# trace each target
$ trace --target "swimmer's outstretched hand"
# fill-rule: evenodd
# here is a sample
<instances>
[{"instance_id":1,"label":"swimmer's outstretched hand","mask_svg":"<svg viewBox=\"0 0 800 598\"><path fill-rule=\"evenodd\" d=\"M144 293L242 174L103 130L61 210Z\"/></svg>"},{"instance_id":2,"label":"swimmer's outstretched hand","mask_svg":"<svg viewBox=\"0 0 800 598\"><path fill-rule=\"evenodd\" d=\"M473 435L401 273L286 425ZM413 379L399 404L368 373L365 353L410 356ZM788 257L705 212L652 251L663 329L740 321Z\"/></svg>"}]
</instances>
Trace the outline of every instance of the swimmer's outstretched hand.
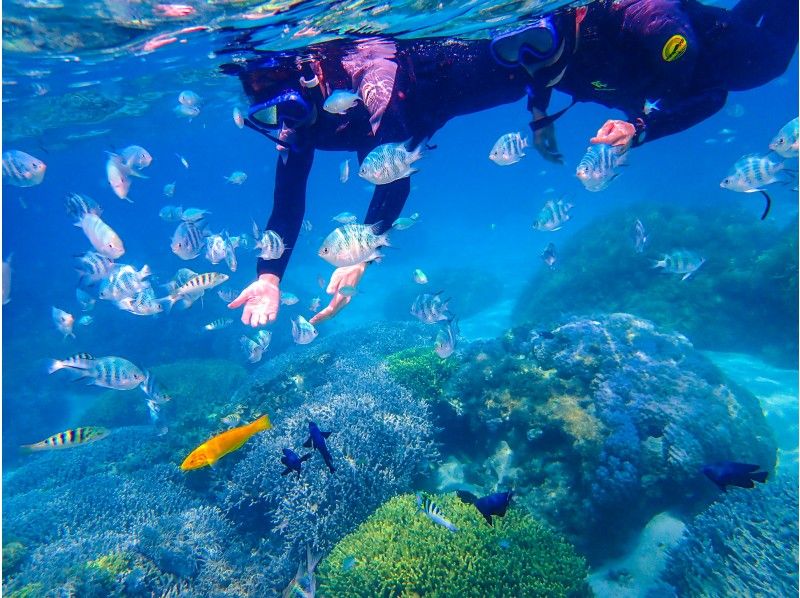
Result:
<instances>
[{"instance_id":1,"label":"swimmer's outstretched hand","mask_svg":"<svg viewBox=\"0 0 800 598\"><path fill-rule=\"evenodd\" d=\"M595 137L590 139L590 143L595 144L606 144L614 146L623 146L625 152L629 148L636 133L636 127L632 124L625 121L612 119L605 122L603 126L599 129Z\"/></svg>"},{"instance_id":2,"label":"swimmer's outstretched hand","mask_svg":"<svg viewBox=\"0 0 800 598\"><path fill-rule=\"evenodd\" d=\"M367 262L349 266L337 268L332 274L331 278L326 290L328 294L333 296L328 306L321 310L311 318L310 323L315 324L326 320L333 317L351 301L352 297L341 294L338 290L344 287L357 287L366 269Z\"/></svg>"},{"instance_id":3,"label":"swimmer's outstretched hand","mask_svg":"<svg viewBox=\"0 0 800 598\"><path fill-rule=\"evenodd\" d=\"M228 304L228 308L235 309L243 305L244 307L241 319L244 324L254 327L263 326L275 320L280 306L280 299L279 278L272 274L261 274L259 278L243 290L238 297Z\"/></svg>"}]
</instances>

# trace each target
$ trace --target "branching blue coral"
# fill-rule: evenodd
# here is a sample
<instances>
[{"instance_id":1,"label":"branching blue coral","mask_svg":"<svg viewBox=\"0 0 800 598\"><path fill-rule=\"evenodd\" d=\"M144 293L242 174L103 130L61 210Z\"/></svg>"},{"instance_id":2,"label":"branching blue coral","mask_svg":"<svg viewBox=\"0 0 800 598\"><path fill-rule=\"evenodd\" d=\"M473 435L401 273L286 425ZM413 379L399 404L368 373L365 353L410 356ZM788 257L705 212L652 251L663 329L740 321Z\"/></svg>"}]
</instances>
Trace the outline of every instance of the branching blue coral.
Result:
<instances>
[{"instance_id":1,"label":"branching blue coral","mask_svg":"<svg viewBox=\"0 0 800 598\"><path fill-rule=\"evenodd\" d=\"M672 586L680 597L705 596L798 596L798 477L794 474L787 474L751 489L732 488L721 499L695 518L688 527L683 539L671 552L663 579Z\"/></svg>"}]
</instances>

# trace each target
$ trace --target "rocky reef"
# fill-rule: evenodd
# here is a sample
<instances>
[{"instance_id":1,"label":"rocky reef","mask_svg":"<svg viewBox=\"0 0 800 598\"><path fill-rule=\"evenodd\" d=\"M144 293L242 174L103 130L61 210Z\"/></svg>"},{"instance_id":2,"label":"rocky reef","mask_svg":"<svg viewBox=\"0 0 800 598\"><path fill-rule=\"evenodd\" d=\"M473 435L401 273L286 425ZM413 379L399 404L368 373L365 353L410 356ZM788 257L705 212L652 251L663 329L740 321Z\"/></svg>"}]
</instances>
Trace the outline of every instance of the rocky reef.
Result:
<instances>
[{"instance_id":1,"label":"rocky reef","mask_svg":"<svg viewBox=\"0 0 800 598\"><path fill-rule=\"evenodd\" d=\"M384 504L353 532L340 541L320 564L318 577L321 595L333 597L414 596L481 598L489 596L517 596L549 598L591 596L586 580L586 563L568 543L519 508L512 507L503 519L497 518L493 527L489 527L474 507L463 503L453 495L432 497L442 513L459 531L451 532L433 522L418 510L415 495L401 495L393 498Z\"/></svg>"},{"instance_id":2,"label":"rocky reef","mask_svg":"<svg viewBox=\"0 0 800 598\"><path fill-rule=\"evenodd\" d=\"M720 372L681 335L659 331L653 324L625 313L592 318L576 318L546 332L522 326L508 332L503 339L470 343L433 377L429 359L408 360L408 351L388 358L387 363L399 382L432 398L445 463L438 470L437 487L443 491L465 486L483 491L514 486L522 502L537 516L563 532L582 549L589 550L599 536L605 553L620 545L654 515L666 509L695 511L710 503L717 491L699 472L704 463L725 459L756 462L771 470L775 462L775 444L755 396L727 382Z\"/></svg>"},{"instance_id":3,"label":"rocky reef","mask_svg":"<svg viewBox=\"0 0 800 598\"><path fill-rule=\"evenodd\" d=\"M783 229L733 209L694 209L690 211L661 204L646 204L626 208L598 219L559 248L562 257L555 271L542 269L519 298L514 314L516 320L546 327L559 320L563 314L627 312L650 320L663 328L683 333L699 348L757 354L779 366L796 368L798 347L798 277L797 221ZM651 268L651 261L679 249L690 249L707 260L689 280ZM636 218L644 223L650 237L643 253L635 253L632 234Z\"/></svg>"}]
</instances>

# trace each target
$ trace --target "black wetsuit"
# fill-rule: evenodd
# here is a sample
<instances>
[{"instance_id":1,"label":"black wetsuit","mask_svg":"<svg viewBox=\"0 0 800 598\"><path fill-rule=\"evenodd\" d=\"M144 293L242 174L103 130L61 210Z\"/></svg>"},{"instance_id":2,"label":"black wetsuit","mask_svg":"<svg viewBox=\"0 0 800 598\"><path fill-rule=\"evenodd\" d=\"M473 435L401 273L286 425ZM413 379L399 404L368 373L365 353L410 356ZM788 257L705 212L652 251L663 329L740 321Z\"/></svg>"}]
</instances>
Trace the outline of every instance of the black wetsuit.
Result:
<instances>
[{"instance_id":1,"label":"black wetsuit","mask_svg":"<svg viewBox=\"0 0 800 598\"><path fill-rule=\"evenodd\" d=\"M370 151L382 143L413 140L414 145L429 137L452 117L516 101L528 94L528 106L547 110L552 88L570 94L574 101L591 101L624 111L629 121L637 124L635 145L686 129L722 109L729 91L754 88L784 73L797 45L798 0L742 0L732 11L702 5L695 0L605 0L590 4L577 32L575 10L553 17L566 48L556 62L530 77L525 69L501 67L491 57L488 40L470 41L431 39L392 42L397 69L391 98L377 130L373 133L367 108L360 102L343 116L323 112L321 93L299 87L300 70L245 70L239 74L246 92L255 103L269 96L270 89L285 88L288 81L316 106L317 117L313 124L297 129L287 160L278 158L273 210L266 228L279 233L289 248L279 260L258 260L257 272L283 275L301 226L305 209L306 184L316 149L357 151L359 165ZM410 178L376 187L364 223L380 223L384 232L399 215L410 191ZM315 63L317 72L328 89L354 89L353 80L341 63L347 51L331 42ZM645 101L658 102L657 108L645 115Z\"/></svg>"},{"instance_id":2,"label":"black wetsuit","mask_svg":"<svg viewBox=\"0 0 800 598\"><path fill-rule=\"evenodd\" d=\"M287 249L279 260L258 260L257 272L283 275L300 230L305 210L306 183L312 166L315 149L356 151L359 165L371 150L383 143L411 140L412 146L430 137L451 118L516 101L525 96L529 81L525 70L504 68L495 63L488 50L488 41L461 41L441 39L422 39L394 42L397 68L391 98L374 136L370 124L370 114L362 101L342 115L330 114L321 109L324 98L314 89L303 89L303 96L316 106L316 121L309 126L299 127L292 139L292 150L277 160L273 210L266 227L283 237ZM380 223L381 232L388 230L400 214L410 191L409 177L376 187L364 221L368 224ZM326 50L323 58L315 64L321 82L331 90L354 88L352 79L342 66L342 55L332 43ZM241 76L246 93L255 101L259 100L258 84L245 72Z\"/></svg>"}]
</instances>

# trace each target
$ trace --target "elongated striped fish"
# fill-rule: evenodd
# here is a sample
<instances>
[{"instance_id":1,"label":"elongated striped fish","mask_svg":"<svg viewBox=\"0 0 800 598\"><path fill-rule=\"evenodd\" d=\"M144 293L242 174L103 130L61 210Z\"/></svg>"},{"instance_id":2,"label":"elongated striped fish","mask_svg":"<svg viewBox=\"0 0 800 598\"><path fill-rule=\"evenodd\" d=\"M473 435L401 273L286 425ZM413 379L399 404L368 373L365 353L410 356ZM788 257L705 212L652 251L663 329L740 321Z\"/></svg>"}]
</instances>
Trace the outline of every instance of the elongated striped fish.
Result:
<instances>
[{"instance_id":1,"label":"elongated striped fish","mask_svg":"<svg viewBox=\"0 0 800 598\"><path fill-rule=\"evenodd\" d=\"M622 147L617 147L606 144L593 144L587 149L576 170L576 175L588 191L597 192L604 190L619 174L616 169L625 163L625 155Z\"/></svg>"},{"instance_id":2,"label":"elongated striped fish","mask_svg":"<svg viewBox=\"0 0 800 598\"><path fill-rule=\"evenodd\" d=\"M89 384L117 390L130 390L139 386L145 379L145 374L133 363L123 358L112 356L89 359L76 359L74 355L70 360L52 362L49 369L51 373L59 369L67 368L78 373L80 378L90 378Z\"/></svg>"},{"instance_id":3,"label":"elongated striped fish","mask_svg":"<svg viewBox=\"0 0 800 598\"><path fill-rule=\"evenodd\" d=\"M87 353L78 353L63 360L52 360L48 367L48 373L51 374L61 369L68 368L72 368L85 369L90 367L90 362L95 359L93 356Z\"/></svg>"},{"instance_id":4,"label":"elongated striped fish","mask_svg":"<svg viewBox=\"0 0 800 598\"><path fill-rule=\"evenodd\" d=\"M106 438L111 433L108 429L101 427L79 427L56 434L36 443L22 446L29 451L34 451L57 450L71 448Z\"/></svg>"},{"instance_id":5,"label":"elongated striped fish","mask_svg":"<svg viewBox=\"0 0 800 598\"><path fill-rule=\"evenodd\" d=\"M203 327L205 330L210 331L220 330L226 328L232 324L233 320L230 318L219 318L207 324Z\"/></svg>"},{"instance_id":6,"label":"elongated striped fish","mask_svg":"<svg viewBox=\"0 0 800 598\"><path fill-rule=\"evenodd\" d=\"M370 225L360 224L347 224L333 230L325 239L317 254L331 264L337 267L350 266L372 260L379 259L382 255L377 251L381 247L390 245L387 233L377 234L380 229L379 224Z\"/></svg>"},{"instance_id":7,"label":"elongated striped fish","mask_svg":"<svg viewBox=\"0 0 800 598\"><path fill-rule=\"evenodd\" d=\"M213 272L209 272L196 275L188 279L185 283L174 290L170 297L170 301L174 302L183 297L189 295L193 295L208 290L226 282L229 278L228 274Z\"/></svg>"},{"instance_id":8,"label":"elongated striped fish","mask_svg":"<svg viewBox=\"0 0 800 598\"><path fill-rule=\"evenodd\" d=\"M419 492L416 496L418 511L422 512L435 523L444 527L453 533L458 531L458 528L451 522L442 515L440 508L427 497L423 497Z\"/></svg>"}]
</instances>

